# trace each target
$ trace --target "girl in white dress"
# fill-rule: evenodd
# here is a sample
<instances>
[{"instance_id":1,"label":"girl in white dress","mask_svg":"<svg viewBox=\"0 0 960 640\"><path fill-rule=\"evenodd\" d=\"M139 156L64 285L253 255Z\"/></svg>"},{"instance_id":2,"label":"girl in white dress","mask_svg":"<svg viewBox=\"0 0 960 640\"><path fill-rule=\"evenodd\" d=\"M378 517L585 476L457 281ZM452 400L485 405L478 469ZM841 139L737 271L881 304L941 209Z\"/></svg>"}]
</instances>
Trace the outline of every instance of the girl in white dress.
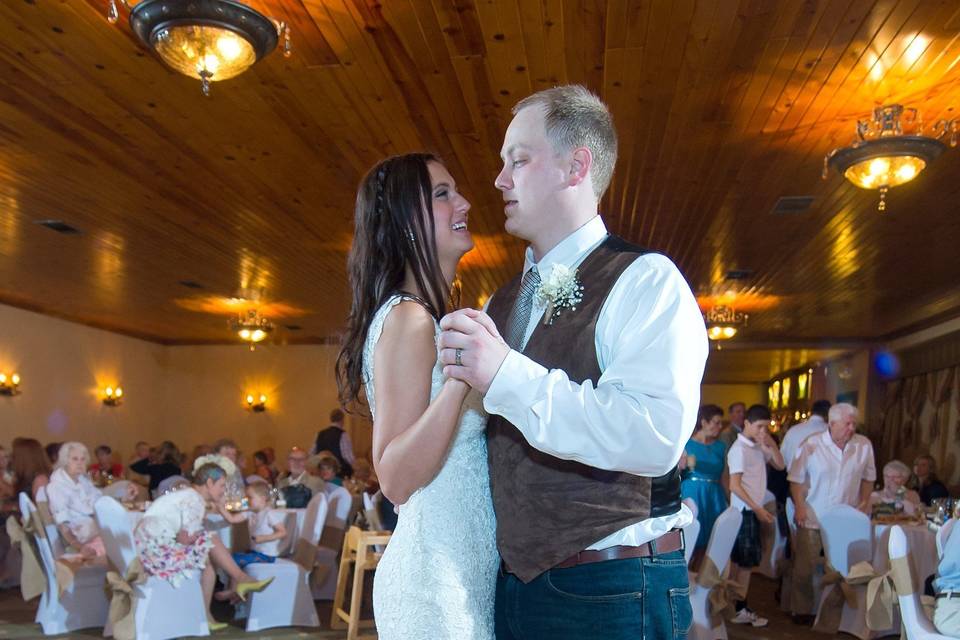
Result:
<instances>
[{"instance_id":1,"label":"girl in white dress","mask_svg":"<svg viewBox=\"0 0 960 640\"><path fill-rule=\"evenodd\" d=\"M175 586L201 572L204 599L211 631L223 628L227 624L215 622L209 610L216 577L213 566L208 560L224 571L237 583L236 593L243 600L247 593L262 591L273 579L257 581L240 569L216 534L204 530L203 524L208 501L221 510L226 484L226 472L216 464L207 463L194 471L191 487L164 494L149 507L133 533L141 564L147 573L167 580Z\"/></svg>"},{"instance_id":2,"label":"girl in white dress","mask_svg":"<svg viewBox=\"0 0 960 640\"><path fill-rule=\"evenodd\" d=\"M356 405L362 386L373 420L373 461L384 495L400 508L397 526L375 574L373 606L380 640L492 639L495 584L499 559L495 543L495 521L490 493L481 398L462 382L443 378L435 344L439 319L448 309L449 296L459 259L474 246L466 225L469 204L458 192L452 176L435 157L425 154L412 154L385 159L364 177L357 195L354 242L348 262L353 298L348 331L336 366L342 401L347 406Z\"/></svg>"}]
</instances>

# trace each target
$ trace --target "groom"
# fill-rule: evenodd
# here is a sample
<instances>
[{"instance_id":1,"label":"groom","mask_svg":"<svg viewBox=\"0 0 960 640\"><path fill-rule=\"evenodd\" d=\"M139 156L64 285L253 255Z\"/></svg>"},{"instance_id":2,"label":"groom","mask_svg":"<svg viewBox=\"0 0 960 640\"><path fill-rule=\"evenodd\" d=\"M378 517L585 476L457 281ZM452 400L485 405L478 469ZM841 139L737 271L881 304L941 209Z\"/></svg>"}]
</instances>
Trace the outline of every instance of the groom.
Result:
<instances>
[{"instance_id":1,"label":"groom","mask_svg":"<svg viewBox=\"0 0 960 640\"><path fill-rule=\"evenodd\" d=\"M484 395L484 406L490 415L487 433L492 494L497 518L497 541L502 560L496 595L496 633L498 640L684 637L691 620L681 529L693 516L681 503L677 463L696 421L701 379L708 350L704 324L691 290L672 261L609 235L598 213L599 200L610 183L618 150L610 111L596 96L580 86L562 86L534 94L515 105L502 150L503 167L494 184L503 193L507 232L528 242L524 271L494 294L486 313L466 308L443 317L439 347L445 375L464 380Z\"/></svg>"}]
</instances>

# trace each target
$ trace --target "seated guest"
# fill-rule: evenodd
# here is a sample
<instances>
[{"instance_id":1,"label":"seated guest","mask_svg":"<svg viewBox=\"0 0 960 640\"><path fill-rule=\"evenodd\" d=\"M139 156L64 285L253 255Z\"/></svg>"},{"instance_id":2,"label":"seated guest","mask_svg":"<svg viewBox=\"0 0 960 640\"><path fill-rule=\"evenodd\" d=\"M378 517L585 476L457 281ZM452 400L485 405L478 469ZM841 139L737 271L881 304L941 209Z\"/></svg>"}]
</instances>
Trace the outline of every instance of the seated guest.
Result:
<instances>
[{"instance_id":1,"label":"seated guest","mask_svg":"<svg viewBox=\"0 0 960 640\"><path fill-rule=\"evenodd\" d=\"M55 468L47 488L49 508L59 532L68 547L90 557L105 554L94 512L94 503L102 496L85 473L90 459L86 446L77 442L68 442L63 444L58 454Z\"/></svg>"},{"instance_id":2,"label":"seated guest","mask_svg":"<svg viewBox=\"0 0 960 640\"><path fill-rule=\"evenodd\" d=\"M726 488L728 479L726 462L727 446L718 437L723 426L722 420L723 412L719 406L707 404L700 407L694 432L687 444L680 460L682 474L681 493L682 498L694 500L698 509L697 518L701 524L700 532L695 543L695 555L694 566L698 565L704 552L716 519L728 507Z\"/></svg>"},{"instance_id":3,"label":"seated guest","mask_svg":"<svg viewBox=\"0 0 960 640\"><path fill-rule=\"evenodd\" d=\"M306 466L307 460L307 455L305 451L297 447L293 447L288 454L287 459L287 465L288 471L280 475L277 482L278 488L283 489L292 485L303 485L309 488L313 494L323 491L324 483L322 479L309 473Z\"/></svg>"},{"instance_id":4,"label":"seated guest","mask_svg":"<svg viewBox=\"0 0 960 640\"><path fill-rule=\"evenodd\" d=\"M794 559L791 592L794 621L798 623L812 623L816 605L813 594L814 580L813 568L819 561L823 551L817 515L839 505L845 504L859 509L869 515L870 509L869 500L876 474L873 448L869 439L856 433L858 414L856 407L846 403L839 403L831 407L828 414L828 431L808 437L802 444L790 464L788 478L796 512L797 535L794 541Z\"/></svg>"},{"instance_id":5,"label":"seated guest","mask_svg":"<svg viewBox=\"0 0 960 640\"><path fill-rule=\"evenodd\" d=\"M40 442L32 438L17 438L13 440L12 451L12 468L15 480L14 487L15 493L26 492L36 503L38 491L48 484L51 472L49 460Z\"/></svg>"},{"instance_id":6,"label":"seated guest","mask_svg":"<svg viewBox=\"0 0 960 640\"><path fill-rule=\"evenodd\" d=\"M921 455L916 458L914 462L914 477L911 483L911 487L917 490L922 503L929 506L934 499L950 497L949 492L946 487L937 477L935 471L935 461L933 457L928 455Z\"/></svg>"},{"instance_id":7,"label":"seated guest","mask_svg":"<svg viewBox=\"0 0 960 640\"><path fill-rule=\"evenodd\" d=\"M883 477L884 485L882 490L872 492L870 498L871 508L880 505L898 505L905 514L914 514L920 503L920 497L916 491L906 489L905 485L910 475L910 471L906 464L898 460L894 460L887 463L883 469Z\"/></svg>"},{"instance_id":8,"label":"seated guest","mask_svg":"<svg viewBox=\"0 0 960 640\"><path fill-rule=\"evenodd\" d=\"M236 466L233 472L228 475L226 483L226 495L229 500L239 499L244 496L244 486L243 465L240 460L240 455L236 444L233 440L224 438L217 441L212 445L213 454L222 456L226 458Z\"/></svg>"},{"instance_id":9,"label":"seated guest","mask_svg":"<svg viewBox=\"0 0 960 640\"><path fill-rule=\"evenodd\" d=\"M343 480L340 475L341 467L337 458L330 451L322 451L316 455L311 457L308 462L308 466L315 468L320 478L326 483L330 483L339 486L343 486Z\"/></svg>"},{"instance_id":10,"label":"seated guest","mask_svg":"<svg viewBox=\"0 0 960 640\"><path fill-rule=\"evenodd\" d=\"M240 568L255 562L274 562L280 553L280 544L286 535L285 521L286 515L283 511L273 508L270 502L270 486L264 483L254 483L246 487L246 494L249 504L249 510L241 514L232 514L228 521L236 523L245 519L249 525L251 552L232 554ZM231 585L231 590L236 586Z\"/></svg>"},{"instance_id":11,"label":"seated guest","mask_svg":"<svg viewBox=\"0 0 960 640\"><path fill-rule=\"evenodd\" d=\"M197 570L202 573L201 581L210 630L214 631L225 628L227 624L216 622L210 613L209 608L216 580L213 563L237 583L236 592L243 599L247 593L262 591L273 579L257 581L238 566L217 535L204 530L203 522L208 501L225 517L229 515L223 504L227 473L217 465L208 463L200 466L196 471L190 488L166 493L153 502L133 532L141 564L146 573L168 581L177 588L183 580L193 578Z\"/></svg>"},{"instance_id":12,"label":"seated guest","mask_svg":"<svg viewBox=\"0 0 960 640\"><path fill-rule=\"evenodd\" d=\"M107 481L120 480L123 475L123 469L122 465L113 461L111 448L106 445L100 445L95 450L96 462L90 465L89 470L92 476L101 478L101 484L106 484Z\"/></svg>"},{"instance_id":13,"label":"seated guest","mask_svg":"<svg viewBox=\"0 0 960 640\"><path fill-rule=\"evenodd\" d=\"M10 453L4 447L0 446L0 498L8 498L14 496L14 484L15 480L14 475L11 469L11 460Z\"/></svg>"},{"instance_id":14,"label":"seated guest","mask_svg":"<svg viewBox=\"0 0 960 640\"><path fill-rule=\"evenodd\" d=\"M760 564L762 553L760 523L774 526L775 516L764 508L763 502L767 489L767 464L781 470L785 467L782 455L768 431L771 420L771 413L765 405L753 405L746 412L742 430L730 448L727 457L732 505L742 512L742 521L731 556L731 578L739 587L739 599L736 604L736 616L730 621L736 624L750 624L756 628L768 625L768 619L759 616L747 607L747 597L752 569Z\"/></svg>"},{"instance_id":15,"label":"seated guest","mask_svg":"<svg viewBox=\"0 0 960 640\"><path fill-rule=\"evenodd\" d=\"M155 463L149 457L138 461L130 465L130 469L135 473L149 477L149 488L151 495L155 495L159 483L170 476L181 475L180 453L176 446L171 441L165 441L161 444Z\"/></svg>"},{"instance_id":16,"label":"seated guest","mask_svg":"<svg viewBox=\"0 0 960 640\"><path fill-rule=\"evenodd\" d=\"M960 638L960 533L955 525L953 530L943 545L943 551L938 567L936 577L933 584L936 595L933 623L939 633L951 637Z\"/></svg>"},{"instance_id":17,"label":"seated guest","mask_svg":"<svg viewBox=\"0 0 960 640\"><path fill-rule=\"evenodd\" d=\"M134 452L130 459L130 463L136 462L142 460L149 458L151 448L147 442L141 441L137 441Z\"/></svg>"},{"instance_id":18,"label":"seated guest","mask_svg":"<svg viewBox=\"0 0 960 640\"><path fill-rule=\"evenodd\" d=\"M45 452L47 456L51 466L56 466L59 451L63 443L61 442L51 442L44 447Z\"/></svg>"},{"instance_id":19,"label":"seated guest","mask_svg":"<svg viewBox=\"0 0 960 640\"><path fill-rule=\"evenodd\" d=\"M268 483L273 485L275 478L273 473L269 466L268 457L264 451L258 451L254 453L253 458L255 467L254 470L254 475L258 476Z\"/></svg>"}]
</instances>

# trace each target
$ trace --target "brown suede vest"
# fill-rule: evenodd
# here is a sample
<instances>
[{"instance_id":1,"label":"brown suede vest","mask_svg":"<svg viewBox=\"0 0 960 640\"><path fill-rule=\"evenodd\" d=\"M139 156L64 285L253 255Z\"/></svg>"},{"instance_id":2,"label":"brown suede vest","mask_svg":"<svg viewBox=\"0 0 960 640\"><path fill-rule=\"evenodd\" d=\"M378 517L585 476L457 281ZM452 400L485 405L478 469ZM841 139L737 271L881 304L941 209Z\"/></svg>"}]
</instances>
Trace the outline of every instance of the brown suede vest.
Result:
<instances>
[{"instance_id":1,"label":"brown suede vest","mask_svg":"<svg viewBox=\"0 0 960 640\"><path fill-rule=\"evenodd\" d=\"M646 519L674 513L680 509L680 478L677 469L656 479L594 468L572 461L561 460L530 447L518 429L500 415L489 416L487 435L492 494L497 518L497 544L507 568L526 583L557 564L618 530ZM644 251L611 235L580 264L577 277L584 288L583 299L574 311L566 308L551 324L538 324L522 353L548 369L562 369L573 383L589 382L595 386L601 375L595 348L596 325L603 304L622 272ZM522 281L519 275L495 294L487 311L503 334Z\"/></svg>"}]
</instances>

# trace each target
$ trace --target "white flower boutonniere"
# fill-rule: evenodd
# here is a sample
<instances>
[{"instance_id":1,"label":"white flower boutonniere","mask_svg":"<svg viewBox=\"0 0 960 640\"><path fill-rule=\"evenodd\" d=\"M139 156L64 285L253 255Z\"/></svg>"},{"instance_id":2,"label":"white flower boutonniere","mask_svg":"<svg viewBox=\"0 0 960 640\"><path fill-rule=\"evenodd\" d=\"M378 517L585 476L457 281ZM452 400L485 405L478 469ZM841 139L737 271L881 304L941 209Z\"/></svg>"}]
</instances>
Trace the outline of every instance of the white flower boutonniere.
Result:
<instances>
[{"instance_id":1,"label":"white flower boutonniere","mask_svg":"<svg viewBox=\"0 0 960 640\"><path fill-rule=\"evenodd\" d=\"M229 459L224 456L216 454L208 454L199 457L194 461L193 470L195 471L204 464L211 463L218 465L225 471L228 476L232 476L237 471L235 464Z\"/></svg>"},{"instance_id":2,"label":"white flower boutonniere","mask_svg":"<svg viewBox=\"0 0 960 640\"><path fill-rule=\"evenodd\" d=\"M564 309L575 311L578 304L582 301L584 289L577 277L577 270L561 264L555 264L546 278L542 280L536 295L541 304L545 302L548 306L544 318L544 324L552 324L555 318L560 316Z\"/></svg>"}]
</instances>

